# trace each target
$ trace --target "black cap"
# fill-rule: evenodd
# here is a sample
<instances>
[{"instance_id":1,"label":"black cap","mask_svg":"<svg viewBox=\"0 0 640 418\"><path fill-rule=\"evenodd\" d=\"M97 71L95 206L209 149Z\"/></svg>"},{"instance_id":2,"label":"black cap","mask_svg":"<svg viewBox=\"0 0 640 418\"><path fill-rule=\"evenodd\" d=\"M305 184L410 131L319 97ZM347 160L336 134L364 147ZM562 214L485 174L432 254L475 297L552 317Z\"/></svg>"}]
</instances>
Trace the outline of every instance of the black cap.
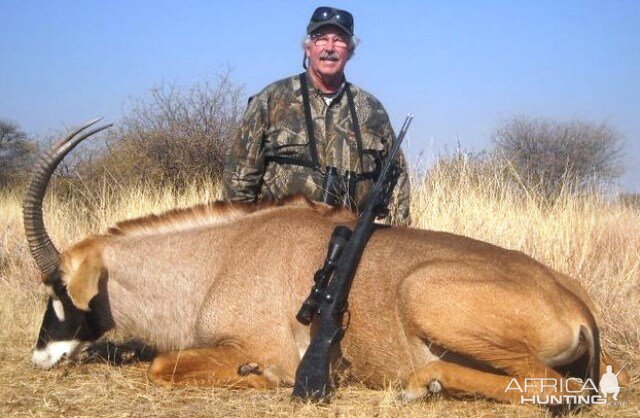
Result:
<instances>
[{"instance_id":1,"label":"black cap","mask_svg":"<svg viewBox=\"0 0 640 418\"><path fill-rule=\"evenodd\" d=\"M354 32L354 20L352 15L348 11L337 9L330 7L318 7L314 12L307 27L307 34L311 34L318 29L324 26L332 25L340 28L350 36L353 36Z\"/></svg>"}]
</instances>

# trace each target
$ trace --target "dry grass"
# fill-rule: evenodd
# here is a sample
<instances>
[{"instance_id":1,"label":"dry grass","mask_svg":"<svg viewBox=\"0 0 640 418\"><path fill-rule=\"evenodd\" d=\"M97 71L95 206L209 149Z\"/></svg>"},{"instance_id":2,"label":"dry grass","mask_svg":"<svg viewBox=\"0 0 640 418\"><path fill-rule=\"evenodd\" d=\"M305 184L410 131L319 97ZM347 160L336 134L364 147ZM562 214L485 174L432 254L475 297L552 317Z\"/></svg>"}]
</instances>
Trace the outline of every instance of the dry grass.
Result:
<instances>
[{"instance_id":1,"label":"dry grass","mask_svg":"<svg viewBox=\"0 0 640 418\"><path fill-rule=\"evenodd\" d=\"M100 364L62 366L46 372L33 369L30 364L30 351L35 340L45 303L44 291L37 283L37 271L23 239L19 195L15 193L0 194L0 350L0 416L356 416L448 416L465 417L488 416L546 416L546 411L535 407L503 405L488 401L435 399L406 406L399 405L394 390L374 391L359 387L341 388L335 400L328 406L307 405L289 402L289 388L271 392L216 389L171 389L152 386L145 378L145 364L117 367ZM589 408L581 416L640 416L640 394L638 390L640 326L640 211L615 205L598 196L579 198L566 196L541 211L534 197L523 199L496 180L478 184L469 176L438 172L414 186L413 213L415 226L458 233L522 251L555 268L580 279L601 308L604 347L626 364L632 375L632 386L623 390L621 398L625 405ZM215 199L219 192L214 187L194 186L180 193L168 189L140 188L119 191L117 200L108 193L65 201L48 198L46 220L50 234L61 249L89 233L103 231L118 220Z\"/></svg>"}]
</instances>

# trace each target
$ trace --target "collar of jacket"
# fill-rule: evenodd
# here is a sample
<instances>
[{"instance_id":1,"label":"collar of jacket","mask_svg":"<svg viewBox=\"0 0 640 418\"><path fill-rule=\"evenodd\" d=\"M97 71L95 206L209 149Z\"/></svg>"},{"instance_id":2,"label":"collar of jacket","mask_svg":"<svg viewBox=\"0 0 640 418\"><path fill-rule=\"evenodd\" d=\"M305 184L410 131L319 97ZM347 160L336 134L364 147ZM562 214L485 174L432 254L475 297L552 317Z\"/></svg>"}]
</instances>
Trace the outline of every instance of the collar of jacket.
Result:
<instances>
[{"instance_id":1,"label":"collar of jacket","mask_svg":"<svg viewBox=\"0 0 640 418\"><path fill-rule=\"evenodd\" d=\"M340 86L336 92L331 94L324 93L317 88L314 83L309 73L310 70L307 70L305 74L306 75L307 83L309 91L319 97L330 97L334 99L340 96L345 91L347 84L346 78L343 73L343 80Z\"/></svg>"}]
</instances>

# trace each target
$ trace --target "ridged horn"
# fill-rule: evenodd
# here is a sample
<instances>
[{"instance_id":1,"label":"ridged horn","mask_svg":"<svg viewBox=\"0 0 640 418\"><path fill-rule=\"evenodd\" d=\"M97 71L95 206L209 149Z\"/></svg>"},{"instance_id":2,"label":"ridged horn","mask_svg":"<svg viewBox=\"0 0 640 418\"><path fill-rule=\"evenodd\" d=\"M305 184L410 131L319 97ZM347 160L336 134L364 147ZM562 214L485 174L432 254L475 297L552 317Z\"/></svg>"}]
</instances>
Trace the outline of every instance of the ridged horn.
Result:
<instances>
[{"instance_id":1,"label":"ridged horn","mask_svg":"<svg viewBox=\"0 0 640 418\"><path fill-rule=\"evenodd\" d=\"M89 127L101 120L101 117L88 122L66 137L55 144L52 148L40 155L35 164L30 182L26 191L23 203L23 220L30 251L42 273L42 279L44 283L48 283L56 276L60 261L60 254L52 242L46 231L43 219L42 204L48 184L53 173L65 156L78 144L92 135L110 127L112 124L96 128L87 132L80 136L75 137Z\"/></svg>"}]
</instances>

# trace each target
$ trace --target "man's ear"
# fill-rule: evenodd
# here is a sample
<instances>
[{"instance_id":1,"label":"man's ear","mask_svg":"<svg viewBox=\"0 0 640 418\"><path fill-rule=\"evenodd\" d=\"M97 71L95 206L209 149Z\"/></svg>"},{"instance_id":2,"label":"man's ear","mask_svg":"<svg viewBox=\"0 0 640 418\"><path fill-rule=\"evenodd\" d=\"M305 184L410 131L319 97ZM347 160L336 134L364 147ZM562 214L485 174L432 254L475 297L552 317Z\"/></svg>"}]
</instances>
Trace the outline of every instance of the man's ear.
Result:
<instances>
[{"instance_id":1,"label":"man's ear","mask_svg":"<svg viewBox=\"0 0 640 418\"><path fill-rule=\"evenodd\" d=\"M305 57L308 58L310 57L310 50L312 42L311 41L307 39L304 44L304 47Z\"/></svg>"}]
</instances>

